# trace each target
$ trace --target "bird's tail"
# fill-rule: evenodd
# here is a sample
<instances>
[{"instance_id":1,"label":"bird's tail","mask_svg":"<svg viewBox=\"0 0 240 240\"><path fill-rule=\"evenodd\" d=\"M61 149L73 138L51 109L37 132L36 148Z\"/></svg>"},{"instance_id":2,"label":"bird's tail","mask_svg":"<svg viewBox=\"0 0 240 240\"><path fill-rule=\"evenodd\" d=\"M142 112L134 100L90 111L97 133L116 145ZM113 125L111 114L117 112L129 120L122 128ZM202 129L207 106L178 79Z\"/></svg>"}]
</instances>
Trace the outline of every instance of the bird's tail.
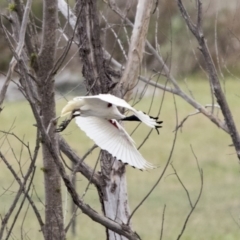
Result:
<instances>
[{"instance_id":1,"label":"bird's tail","mask_svg":"<svg viewBox=\"0 0 240 240\"><path fill-rule=\"evenodd\" d=\"M155 128L157 131L159 135L158 127L159 128L163 127L160 124L164 121L158 121L158 117L152 117L140 111L138 111L134 114L139 118L140 121L144 123L148 126L152 128Z\"/></svg>"}]
</instances>

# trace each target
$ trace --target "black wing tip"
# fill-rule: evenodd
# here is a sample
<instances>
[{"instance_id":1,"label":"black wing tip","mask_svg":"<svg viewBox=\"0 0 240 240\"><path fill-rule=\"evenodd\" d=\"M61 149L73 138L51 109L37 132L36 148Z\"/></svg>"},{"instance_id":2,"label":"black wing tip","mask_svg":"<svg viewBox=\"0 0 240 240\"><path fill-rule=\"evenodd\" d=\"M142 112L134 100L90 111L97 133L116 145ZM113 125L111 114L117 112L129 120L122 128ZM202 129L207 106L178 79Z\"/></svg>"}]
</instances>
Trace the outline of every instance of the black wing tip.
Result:
<instances>
[{"instance_id":1,"label":"black wing tip","mask_svg":"<svg viewBox=\"0 0 240 240\"><path fill-rule=\"evenodd\" d=\"M159 124L159 125L163 123L163 121L158 121L159 117L157 116L158 117L149 116L150 118L156 120L156 123ZM156 126L157 128L161 128L163 126ZM146 115L149 115L144 112L143 113Z\"/></svg>"},{"instance_id":2,"label":"black wing tip","mask_svg":"<svg viewBox=\"0 0 240 240\"><path fill-rule=\"evenodd\" d=\"M122 160L115 158L116 160L122 162L126 167L128 165L133 168L137 170L143 171L146 169L141 169L129 164L130 163L123 162Z\"/></svg>"},{"instance_id":3,"label":"black wing tip","mask_svg":"<svg viewBox=\"0 0 240 240\"><path fill-rule=\"evenodd\" d=\"M162 121L158 121L159 117L157 116L158 117L149 116L150 118L156 120L156 123L160 124L164 122Z\"/></svg>"},{"instance_id":4,"label":"black wing tip","mask_svg":"<svg viewBox=\"0 0 240 240\"><path fill-rule=\"evenodd\" d=\"M156 120L156 124L158 125L155 125L155 128L159 136L159 134L160 134L158 129L163 127L159 124L162 124L164 122L162 121L158 121L158 117L154 117L150 116L150 118Z\"/></svg>"}]
</instances>

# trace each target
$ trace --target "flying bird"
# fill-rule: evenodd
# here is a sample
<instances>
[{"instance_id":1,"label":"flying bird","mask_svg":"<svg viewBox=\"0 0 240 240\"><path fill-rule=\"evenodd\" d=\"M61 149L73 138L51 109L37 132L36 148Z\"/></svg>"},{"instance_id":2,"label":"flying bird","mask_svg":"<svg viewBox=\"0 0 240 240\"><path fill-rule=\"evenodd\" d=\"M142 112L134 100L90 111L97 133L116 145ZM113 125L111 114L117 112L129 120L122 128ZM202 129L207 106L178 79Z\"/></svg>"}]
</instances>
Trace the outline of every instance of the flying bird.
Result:
<instances>
[{"instance_id":1,"label":"flying bird","mask_svg":"<svg viewBox=\"0 0 240 240\"><path fill-rule=\"evenodd\" d=\"M120 124L118 121L136 121L144 123L151 128L155 128L158 133L158 128L161 128L162 121L158 121L158 117L151 117L144 113L133 108L124 100L109 94L98 94L100 95L75 97L74 99L68 102L66 106L62 109L61 116L62 117L70 114L70 118L62 122L56 132L62 132L74 117L76 119L76 123L80 129L84 131L88 137L92 139L100 148L109 152L112 156L121 161L134 167L143 170L156 168L152 164L146 161L137 149L133 140L126 131ZM125 108L133 112L133 115L127 116L121 113L117 107Z\"/></svg>"}]
</instances>

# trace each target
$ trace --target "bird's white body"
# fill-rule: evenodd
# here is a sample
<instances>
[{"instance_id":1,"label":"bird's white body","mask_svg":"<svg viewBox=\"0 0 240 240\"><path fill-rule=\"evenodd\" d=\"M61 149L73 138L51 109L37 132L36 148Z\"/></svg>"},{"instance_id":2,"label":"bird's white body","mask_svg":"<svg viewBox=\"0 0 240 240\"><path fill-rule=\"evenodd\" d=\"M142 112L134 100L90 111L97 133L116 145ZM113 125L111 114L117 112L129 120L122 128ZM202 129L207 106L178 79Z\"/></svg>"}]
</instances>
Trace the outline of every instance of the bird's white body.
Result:
<instances>
[{"instance_id":1,"label":"bird's white body","mask_svg":"<svg viewBox=\"0 0 240 240\"><path fill-rule=\"evenodd\" d=\"M139 169L155 168L152 164L147 162L137 150L133 140L117 120L122 120L126 117L118 110L117 106L131 110L138 119L147 125L152 128L157 127L158 122L152 118L140 111L138 111L133 108L124 100L109 94L100 94L95 96L77 97L72 100L63 108L61 116L77 113L80 115L76 117L76 122L80 129L84 131L88 137L92 139L100 148L109 152L112 156L121 161Z\"/></svg>"},{"instance_id":2,"label":"bird's white body","mask_svg":"<svg viewBox=\"0 0 240 240\"><path fill-rule=\"evenodd\" d=\"M73 104L76 108L80 110L81 114L82 117L86 117L93 116L102 118L113 119L121 119L125 117L125 115L121 114L116 105L112 105L110 106L108 102L102 101L94 96L89 96L87 97L77 97L70 101L70 106ZM66 107L68 107L69 105L68 103Z\"/></svg>"}]
</instances>

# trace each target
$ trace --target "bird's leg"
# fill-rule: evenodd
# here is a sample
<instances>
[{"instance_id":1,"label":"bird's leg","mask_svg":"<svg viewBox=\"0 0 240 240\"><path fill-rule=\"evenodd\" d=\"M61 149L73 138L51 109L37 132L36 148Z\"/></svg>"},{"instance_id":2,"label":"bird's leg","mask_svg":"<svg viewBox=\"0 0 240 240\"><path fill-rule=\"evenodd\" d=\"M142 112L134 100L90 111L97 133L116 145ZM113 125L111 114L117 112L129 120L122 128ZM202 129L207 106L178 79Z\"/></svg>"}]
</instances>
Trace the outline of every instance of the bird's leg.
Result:
<instances>
[{"instance_id":1,"label":"bird's leg","mask_svg":"<svg viewBox=\"0 0 240 240\"><path fill-rule=\"evenodd\" d=\"M76 117L80 116L80 114L79 110L74 110L71 114L70 118L63 121L55 131L57 132L61 132L66 129L69 124L72 120L73 119Z\"/></svg>"}]
</instances>

